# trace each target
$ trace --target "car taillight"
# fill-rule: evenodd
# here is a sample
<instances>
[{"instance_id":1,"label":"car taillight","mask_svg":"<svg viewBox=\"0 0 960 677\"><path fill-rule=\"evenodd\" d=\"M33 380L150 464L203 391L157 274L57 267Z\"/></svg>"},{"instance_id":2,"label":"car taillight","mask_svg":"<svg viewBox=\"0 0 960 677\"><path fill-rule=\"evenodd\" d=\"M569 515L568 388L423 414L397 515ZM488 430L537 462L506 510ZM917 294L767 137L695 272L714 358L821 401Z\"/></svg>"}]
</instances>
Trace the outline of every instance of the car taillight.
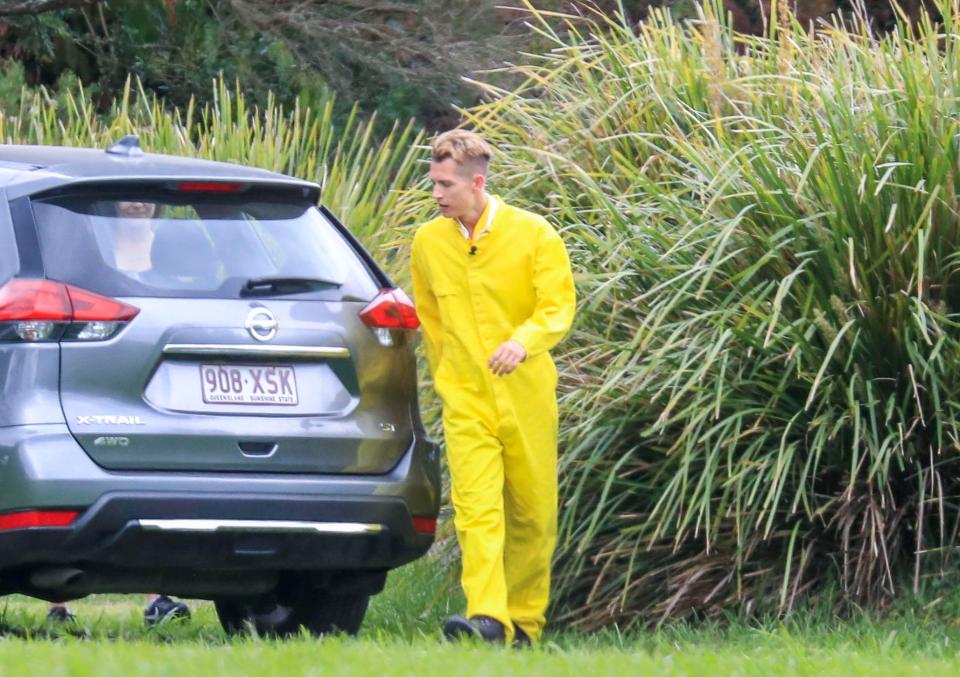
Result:
<instances>
[{"instance_id":1,"label":"car taillight","mask_svg":"<svg viewBox=\"0 0 960 677\"><path fill-rule=\"evenodd\" d=\"M224 182L181 182L176 185L176 191L182 192L228 193L237 192L243 189L243 185L238 183Z\"/></svg>"},{"instance_id":2,"label":"car taillight","mask_svg":"<svg viewBox=\"0 0 960 677\"><path fill-rule=\"evenodd\" d=\"M75 510L45 510L43 511L25 511L0 515L0 531L7 530L40 527L58 527L69 526L78 516L79 512Z\"/></svg>"},{"instance_id":3,"label":"car taillight","mask_svg":"<svg viewBox=\"0 0 960 677\"><path fill-rule=\"evenodd\" d=\"M13 341L28 342L64 340L81 341L105 340L115 335L140 312L135 306L53 280L14 278L0 288L0 341Z\"/></svg>"},{"instance_id":4,"label":"car taillight","mask_svg":"<svg viewBox=\"0 0 960 677\"><path fill-rule=\"evenodd\" d=\"M388 346L396 345L395 332L416 330L420 325L413 302L409 298L402 289L397 288L383 290L358 314L364 324L372 329L381 345Z\"/></svg>"},{"instance_id":5,"label":"car taillight","mask_svg":"<svg viewBox=\"0 0 960 677\"><path fill-rule=\"evenodd\" d=\"M422 534L434 534L436 530L437 519L434 517L413 517L413 525L416 532Z\"/></svg>"}]
</instances>

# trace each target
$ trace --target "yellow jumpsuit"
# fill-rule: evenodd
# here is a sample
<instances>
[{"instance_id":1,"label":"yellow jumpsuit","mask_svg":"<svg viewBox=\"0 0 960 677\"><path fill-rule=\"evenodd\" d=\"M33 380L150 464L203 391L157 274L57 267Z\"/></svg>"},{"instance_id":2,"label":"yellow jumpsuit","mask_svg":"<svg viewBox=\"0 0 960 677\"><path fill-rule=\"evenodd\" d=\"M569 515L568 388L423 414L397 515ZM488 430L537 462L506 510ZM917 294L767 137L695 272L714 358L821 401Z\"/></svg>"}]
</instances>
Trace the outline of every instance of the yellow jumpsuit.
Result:
<instances>
[{"instance_id":1,"label":"yellow jumpsuit","mask_svg":"<svg viewBox=\"0 0 960 677\"><path fill-rule=\"evenodd\" d=\"M512 637L514 623L536 641L542 632L549 595L551 561L556 540L557 502L557 372L548 351L567 333L575 313L575 290L568 256L561 238L544 219L491 196L471 238L459 221L441 216L421 226L415 235L412 257L413 290L430 369L443 405L443 420L457 533L462 552L462 584L467 600L466 616L487 615L506 625L508 642ZM511 338L526 349L527 357L509 376L494 376L486 364L499 346Z\"/></svg>"}]
</instances>

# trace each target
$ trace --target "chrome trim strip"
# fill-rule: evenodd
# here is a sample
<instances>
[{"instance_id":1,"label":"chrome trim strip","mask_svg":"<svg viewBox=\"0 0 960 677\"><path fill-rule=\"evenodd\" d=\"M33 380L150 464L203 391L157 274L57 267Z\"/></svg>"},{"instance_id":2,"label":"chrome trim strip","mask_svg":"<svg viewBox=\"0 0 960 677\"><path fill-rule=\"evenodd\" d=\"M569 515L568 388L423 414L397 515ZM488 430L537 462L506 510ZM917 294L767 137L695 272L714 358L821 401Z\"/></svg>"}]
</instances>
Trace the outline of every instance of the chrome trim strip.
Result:
<instances>
[{"instance_id":1,"label":"chrome trim strip","mask_svg":"<svg viewBox=\"0 0 960 677\"><path fill-rule=\"evenodd\" d=\"M221 344L167 344L163 349L163 355L180 356L258 357L283 357L313 359L348 359L351 354L349 349L344 347L320 346L251 345Z\"/></svg>"},{"instance_id":2,"label":"chrome trim strip","mask_svg":"<svg viewBox=\"0 0 960 677\"><path fill-rule=\"evenodd\" d=\"M195 532L252 532L343 534L374 534L383 532L386 528L380 524L341 522L327 522L268 520L197 519L141 519L136 521L143 530L156 531Z\"/></svg>"}]
</instances>

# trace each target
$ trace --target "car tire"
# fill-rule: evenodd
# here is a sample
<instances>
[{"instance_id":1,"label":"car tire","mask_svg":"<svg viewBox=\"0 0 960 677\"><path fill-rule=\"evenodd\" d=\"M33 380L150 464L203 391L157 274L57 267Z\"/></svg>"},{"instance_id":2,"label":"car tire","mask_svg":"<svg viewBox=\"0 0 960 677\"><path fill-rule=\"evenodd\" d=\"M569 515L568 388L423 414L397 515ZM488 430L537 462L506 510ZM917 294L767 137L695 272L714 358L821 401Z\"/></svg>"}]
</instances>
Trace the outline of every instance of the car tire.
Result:
<instances>
[{"instance_id":1,"label":"car tire","mask_svg":"<svg viewBox=\"0 0 960 677\"><path fill-rule=\"evenodd\" d=\"M300 579L284 580L272 593L256 598L223 598L214 600L217 613L222 626L227 633L233 635L253 632L261 636L282 637L299 634L302 628L317 636L342 632L354 636L361 626L371 595L360 593L341 594L328 589L313 587Z\"/></svg>"}]
</instances>

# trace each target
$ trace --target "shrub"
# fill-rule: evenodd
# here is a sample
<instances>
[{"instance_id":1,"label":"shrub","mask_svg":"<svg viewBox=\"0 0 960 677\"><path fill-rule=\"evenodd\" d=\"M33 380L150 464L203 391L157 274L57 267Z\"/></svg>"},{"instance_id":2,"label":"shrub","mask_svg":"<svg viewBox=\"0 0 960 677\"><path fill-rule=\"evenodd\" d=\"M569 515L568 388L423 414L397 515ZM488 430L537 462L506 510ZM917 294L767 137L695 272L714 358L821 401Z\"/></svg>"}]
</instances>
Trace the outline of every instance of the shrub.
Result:
<instances>
[{"instance_id":1,"label":"shrub","mask_svg":"<svg viewBox=\"0 0 960 677\"><path fill-rule=\"evenodd\" d=\"M826 26L811 34L781 14L767 38L737 36L710 7L693 26L677 25L661 12L637 27L599 15L555 33L543 17L531 16L553 48L515 70L527 83L513 92L487 88L491 102L467 111L467 120L501 147L498 174L509 198L549 215L562 229L575 262L581 303L577 326L562 351L561 541L558 550L555 616L583 627L735 613L787 612L803 599L882 607L900 587L946 571L958 532L960 373L958 246L960 242L960 5L942 1L943 24L924 23L878 39L863 20L848 31Z\"/></svg>"}]
</instances>

